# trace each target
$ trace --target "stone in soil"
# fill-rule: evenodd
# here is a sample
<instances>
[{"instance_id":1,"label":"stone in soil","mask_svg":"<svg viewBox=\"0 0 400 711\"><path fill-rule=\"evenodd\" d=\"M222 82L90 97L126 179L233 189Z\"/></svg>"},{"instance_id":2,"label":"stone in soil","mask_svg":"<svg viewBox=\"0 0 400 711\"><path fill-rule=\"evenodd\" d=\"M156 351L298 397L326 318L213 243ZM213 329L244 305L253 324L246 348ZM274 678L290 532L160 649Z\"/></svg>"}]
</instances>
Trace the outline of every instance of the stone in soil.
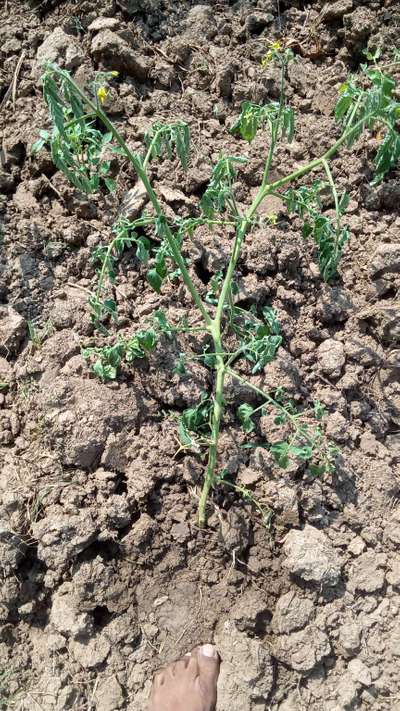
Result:
<instances>
[{"instance_id":1,"label":"stone in soil","mask_svg":"<svg viewBox=\"0 0 400 711\"><path fill-rule=\"evenodd\" d=\"M338 378L341 374L345 361L345 356L344 347L342 343L334 339L328 339L323 342L320 345L317 352L319 366L323 374L333 378Z\"/></svg>"},{"instance_id":2,"label":"stone in soil","mask_svg":"<svg viewBox=\"0 0 400 711\"><path fill-rule=\"evenodd\" d=\"M36 55L36 63L34 67L34 74L39 77L43 70L43 65L45 61L53 62L66 69L71 71L80 66L84 58L84 55L80 45L74 37L65 33L61 27L56 27L46 38L42 44L38 48Z\"/></svg>"},{"instance_id":3,"label":"stone in soil","mask_svg":"<svg viewBox=\"0 0 400 711\"><path fill-rule=\"evenodd\" d=\"M27 325L25 319L16 311L12 307L0 306L0 354L7 357L16 355L19 351L22 342L27 332Z\"/></svg>"},{"instance_id":4,"label":"stone in soil","mask_svg":"<svg viewBox=\"0 0 400 711\"><path fill-rule=\"evenodd\" d=\"M75 515L66 514L61 507L54 507L55 511L42 519L32 524L33 537L38 541L38 558L45 563L48 568L55 569L63 568L81 552L97 539L99 531L99 524L91 511L84 510Z\"/></svg>"},{"instance_id":5,"label":"stone in soil","mask_svg":"<svg viewBox=\"0 0 400 711\"><path fill-rule=\"evenodd\" d=\"M107 676L102 679L96 689L95 695L94 695L96 702L96 711L115 711L124 705L124 693L116 675Z\"/></svg>"},{"instance_id":6,"label":"stone in soil","mask_svg":"<svg viewBox=\"0 0 400 711\"><path fill-rule=\"evenodd\" d=\"M255 711L259 709L259 703L265 704L273 687L274 675L272 659L267 647L256 638L248 637L245 633L238 631L233 623L227 621L216 635L215 641L223 661L219 680L218 711Z\"/></svg>"},{"instance_id":7,"label":"stone in soil","mask_svg":"<svg viewBox=\"0 0 400 711\"><path fill-rule=\"evenodd\" d=\"M281 635L275 641L272 648L272 652L274 657L296 671L304 673L309 672L326 657L330 654L331 650L329 639L325 632L313 625L310 625L303 630L287 635Z\"/></svg>"},{"instance_id":8,"label":"stone in soil","mask_svg":"<svg viewBox=\"0 0 400 711\"><path fill-rule=\"evenodd\" d=\"M370 272L373 277L380 276L387 273L400 273L400 243L383 243L378 245L370 263Z\"/></svg>"},{"instance_id":9,"label":"stone in soil","mask_svg":"<svg viewBox=\"0 0 400 711\"><path fill-rule=\"evenodd\" d=\"M330 586L334 586L340 581L341 567L341 561L337 553L324 533L307 524L303 530L291 530L285 539L284 550L286 557L282 565L293 575L304 581Z\"/></svg>"},{"instance_id":10,"label":"stone in soil","mask_svg":"<svg viewBox=\"0 0 400 711\"><path fill-rule=\"evenodd\" d=\"M387 561L387 556L383 553L378 553L372 550L368 550L356 559L353 564L348 585L349 589L367 593L372 593L381 590L385 581L385 569Z\"/></svg>"},{"instance_id":11,"label":"stone in soil","mask_svg":"<svg viewBox=\"0 0 400 711\"><path fill-rule=\"evenodd\" d=\"M310 599L301 597L293 591L289 591L280 597L277 602L271 624L272 629L277 633L289 633L302 628L310 621L314 611L314 603Z\"/></svg>"},{"instance_id":12,"label":"stone in soil","mask_svg":"<svg viewBox=\"0 0 400 711\"><path fill-rule=\"evenodd\" d=\"M148 59L136 51L121 37L110 29L105 29L94 36L91 45L91 54L96 62L100 62L109 70L115 70L133 77L141 82L147 79L150 69L150 63Z\"/></svg>"},{"instance_id":13,"label":"stone in soil","mask_svg":"<svg viewBox=\"0 0 400 711\"><path fill-rule=\"evenodd\" d=\"M106 444L108 435L114 432L135 429L138 421L138 405L132 388L128 389L108 389L96 380L59 377L45 385L39 395L39 401L44 411L46 422L54 448L60 455L65 465L90 469L99 461Z\"/></svg>"}]
</instances>

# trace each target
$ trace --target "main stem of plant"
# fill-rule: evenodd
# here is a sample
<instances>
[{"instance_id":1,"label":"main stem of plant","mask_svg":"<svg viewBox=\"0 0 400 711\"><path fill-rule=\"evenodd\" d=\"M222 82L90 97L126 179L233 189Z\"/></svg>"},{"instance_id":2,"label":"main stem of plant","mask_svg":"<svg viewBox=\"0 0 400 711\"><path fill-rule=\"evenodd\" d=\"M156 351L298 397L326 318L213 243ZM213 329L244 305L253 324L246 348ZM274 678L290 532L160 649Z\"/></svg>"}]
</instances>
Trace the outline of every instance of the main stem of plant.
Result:
<instances>
[{"instance_id":1,"label":"main stem of plant","mask_svg":"<svg viewBox=\"0 0 400 711\"><path fill-rule=\"evenodd\" d=\"M124 151L144 186L158 218L165 221L165 235L172 256L181 273L184 282L203 319L206 328L213 340L216 362L215 366L216 376L211 432L208 453L208 461L198 508L198 525L203 528L206 523L206 510L209 493L215 481L215 471L217 463L218 442L224 407L224 392L225 376L229 374L236 377L225 358L222 343L222 319L225 306L230 295L232 280L244 239L259 206L267 196L287 184L322 166L327 174L331 187L333 183L327 162L360 126L367 123L369 114L353 126L351 125L357 110L356 104L342 135L324 155L299 168L287 176L268 184L269 171L278 138L278 128L271 131L271 141L261 186L253 202L238 224L235 240L229 264L222 286L214 318L210 316L193 282L177 242L165 219L164 214L149 180L146 170L150 149L144 161L131 151L117 130L99 106L87 96L73 80L69 78L78 94L91 110L103 123ZM337 209L337 194L333 189L335 201ZM281 93L280 112L283 108L283 102Z\"/></svg>"},{"instance_id":2,"label":"main stem of plant","mask_svg":"<svg viewBox=\"0 0 400 711\"><path fill-rule=\"evenodd\" d=\"M215 351L217 355L215 369L217 374L215 388L211 435L208 453L208 461L198 508L198 523L200 527L204 527L206 523L206 509L209 493L215 481L215 469L217 461L217 451L219 434L224 407L224 389L225 377L227 373L235 374L225 361L223 356L218 354L223 353L221 326L223 312L230 290L234 273L241 249L242 244L253 217L259 206L267 196L278 188L302 176L318 167L323 166L327 174L335 201L336 211L338 216L337 195L327 161L336 153L352 132L358 129L359 123L352 128L347 130L323 156L298 169L288 176L272 183L268 183L269 171L278 137L276 131L271 132L271 143L264 171L262 184L253 202L238 226L236 237L230 260L219 298L215 316L208 329L212 337ZM282 112L283 106L281 101L280 109ZM351 117L349 123L351 127Z\"/></svg>"}]
</instances>

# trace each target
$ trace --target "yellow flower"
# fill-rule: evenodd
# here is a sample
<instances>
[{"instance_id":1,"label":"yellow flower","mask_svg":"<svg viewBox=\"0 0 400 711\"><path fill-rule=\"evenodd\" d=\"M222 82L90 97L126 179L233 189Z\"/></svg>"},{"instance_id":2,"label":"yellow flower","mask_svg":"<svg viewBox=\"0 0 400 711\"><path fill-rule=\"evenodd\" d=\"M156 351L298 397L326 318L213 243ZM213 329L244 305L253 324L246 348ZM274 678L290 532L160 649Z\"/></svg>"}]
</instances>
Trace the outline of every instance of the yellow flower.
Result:
<instances>
[{"instance_id":1,"label":"yellow flower","mask_svg":"<svg viewBox=\"0 0 400 711\"><path fill-rule=\"evenodd\" d=\"M105 104L104 103L106 100L108 93L107 89L105 86L101 86L97 91L97 96L101 104Z\"/></svg>"},{"instance_id":2,"label":"yellow flower","mask_svg":"<svg viewBox=\"0 0 400 711\"><path fill-rule=\"evenodd\" d=\"M266 55L262 58L261 63L261 64L263 68L272 60L273 56L273 54L271 50L269 51L268 51Z\"/></svg>"},{"instance_id":3,"label":"yellow flower","mask_svg":"<svg viewBox=\"0 0 400 711\"><path fill-rule=\"evenodd\" d=\"M270 51L279 51L282 47L282 45L280 41L276 41L274 42L273 42L270 49L272 50Z\"/></svg>"},{"instance_id":4,"label":"yellow flower","mask_svg":"<svg viewBox=\"0 0 400 711\"><path fill-rule=\"evenodd\" d=\"M271 225L275 225L277 222L278 218L277 214L272 213L267 215L267 219Z\"/></svg>"},{"instance_id":5,"label":"yellow flower","mask_svg":"<svg viewBox=\"0 0 400 711\"><path fill-rule=\"evenodd\" d=\"M270 44L270 48L266 54L261 61L261 64L263 68L274 58L274 55L282 49L282 44L279 40L272 42L268 43Z\"/></svg>"}]
</instances>

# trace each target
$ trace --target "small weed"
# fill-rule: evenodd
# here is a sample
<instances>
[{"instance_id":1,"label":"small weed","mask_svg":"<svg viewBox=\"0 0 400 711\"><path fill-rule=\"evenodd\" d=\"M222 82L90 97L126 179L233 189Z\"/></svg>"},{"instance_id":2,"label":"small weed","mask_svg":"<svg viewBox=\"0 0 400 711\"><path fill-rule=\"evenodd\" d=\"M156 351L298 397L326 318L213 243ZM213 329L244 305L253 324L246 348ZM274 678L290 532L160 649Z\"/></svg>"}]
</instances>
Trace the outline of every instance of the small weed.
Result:
<instances>
[{"instance_id":1,"label":"small weed","mask_svg":"<svg viewBox=\"0 0 400 711\"><path fill-rule=\"evenodd\" d=\"M36 350L40 348L45 340L52 332L53 328L51 322L47 321L44 325L39 325L36 321L32 320L28 320L27 324L28 330L28 335L31 342L32 347Z\"/></svg>"},{"instance_id":2,"label":"small weed","mask_svg":"<svg viewBox=\"0 0 400 711\"><path fill-rule=\"evenodd\" d=\"M25 400L28 400L34 396L38 389L38 383L32 378L28 378L24 380L17 381L17 391L21 398Z\"/></svg>"},{"instance_id":3,"label":"small weed","mask_svg":"<svg viewBox=\"0 0 400 711\"><path fill-rule=\"evenodd\" d=\"M237 417L248 439L246 446L266 446L280 467L286 467L293 459L303 463L310 473L317 475L333 471L337 449L326 440L320 423L324 412L319 402L310 410L298 410L279 388L273 394L259 387L241 373L261 374L276 355L282 341L276 314L270 307L242 309L235 303L237 265L248 233L264 224L275 225L275 215L264 216L257 214L267 195L278 197L287 207L288 215L297 215L303 222L302 235L316 249L322 278L328 281L336 277L339 263L350 232L343 221L349 199L347 192L339 193L329 164L345 145L350 149L364 131L379 132L381 138L375 158L372 183L377 185L400 158L400 136L398 130L400 105L396 99L395 82L379 65L379 52L370 50L365 58L373 64L362 65L360 74L351 76L341 87L335 113L339 133L323 155L307 161L285 176L273 181L270 176L278 144L284 141L290 142L295 134L295 115L285 96L285 82L288 64L297 59L291 50L274 41L268 49L262 66L275 62L280 69L280 100L261 105L248 101L243 102L240 115L231 128L232 134L250 144L261 130L269 137L261 184L251 204L244 211L236 198L235 187L241 170L248 160L244 155L220 155L213 169L209 184L200 200L196 217L170 219L165 212L150 181L148 167L152 160L177 158L185 171L189 165L190 128L181 121L164 124L157 121L146 134L144 154L133 153L102 108L114 73L102 72L86 92L76 84L69 73L53 64L47 64L43 77L43 89L52 124L51 132L41 132L34 151L48 145L55 164L76 187L88 193L105 189L114 190L115 184L109 175L110 163L102 158L104 146L131 164L148 195L151 209L133 221L117 220L110 244L96 248L93 257L97 270L96 287L89 302L93 324L97 330L109 336L107 325L117 319L117 307L110 288L117 278L118 262L126 249L133 249L151 287L159 294L167 280L183 281L197 311L196 323L169 323L162 312L157 312L148 329L140 330L129 339L120 338L111 345L83 348L83 356L91 365L93 372L105 382L116 377L122 362L131 363L150 354L163 336L170 340L180 333L200 334L204 343L199 353L180 353L173 372L187 377L186 363L192 359L201 361L211 372L213 383L212 390L203 394L198 404L182 412L178 425L182 448L207 453L207 463L198 511L199 526L205 526L207 500L211 488L223 484L224 477L218 474L218 444L226 402L226 387L228 379L253 392L260 403L254 407L246 402L236 403ZM191 275L191 266L185 254L185 243L200 225L210 228L228 226L234 229L229 264L212 277L207 287L199 290ZM286 433L281 442L257 441L258 416L266 413L271 414ZM333 219L323 212L320 195L328 187L335 213ZM245 488L225 481L246 499L252 496ZM301 184L301 178L317 172L311 187ZM398 62L398 54L388 66Z\"/></svg>"}]
</instances>

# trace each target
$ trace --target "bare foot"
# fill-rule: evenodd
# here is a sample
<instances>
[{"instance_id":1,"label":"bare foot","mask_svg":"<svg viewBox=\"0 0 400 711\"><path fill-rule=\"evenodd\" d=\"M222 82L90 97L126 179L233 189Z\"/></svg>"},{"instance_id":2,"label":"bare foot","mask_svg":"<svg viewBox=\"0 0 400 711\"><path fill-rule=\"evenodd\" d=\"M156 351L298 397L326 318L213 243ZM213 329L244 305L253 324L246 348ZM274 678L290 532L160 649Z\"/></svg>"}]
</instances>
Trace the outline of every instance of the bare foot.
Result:
<instances>
[{"instance_id":1,"label":"bare foot","mask_svg":"<svg viewBox=\"0 0 400 711\"><path fill-rule=\"evenodd\" d=\"M176 662L161 670L155 675L150 700L149 711L215 711L217 696L217 684L220 662L216 648L210 643L196 649Z\"/></svg>"}]
</instances>

